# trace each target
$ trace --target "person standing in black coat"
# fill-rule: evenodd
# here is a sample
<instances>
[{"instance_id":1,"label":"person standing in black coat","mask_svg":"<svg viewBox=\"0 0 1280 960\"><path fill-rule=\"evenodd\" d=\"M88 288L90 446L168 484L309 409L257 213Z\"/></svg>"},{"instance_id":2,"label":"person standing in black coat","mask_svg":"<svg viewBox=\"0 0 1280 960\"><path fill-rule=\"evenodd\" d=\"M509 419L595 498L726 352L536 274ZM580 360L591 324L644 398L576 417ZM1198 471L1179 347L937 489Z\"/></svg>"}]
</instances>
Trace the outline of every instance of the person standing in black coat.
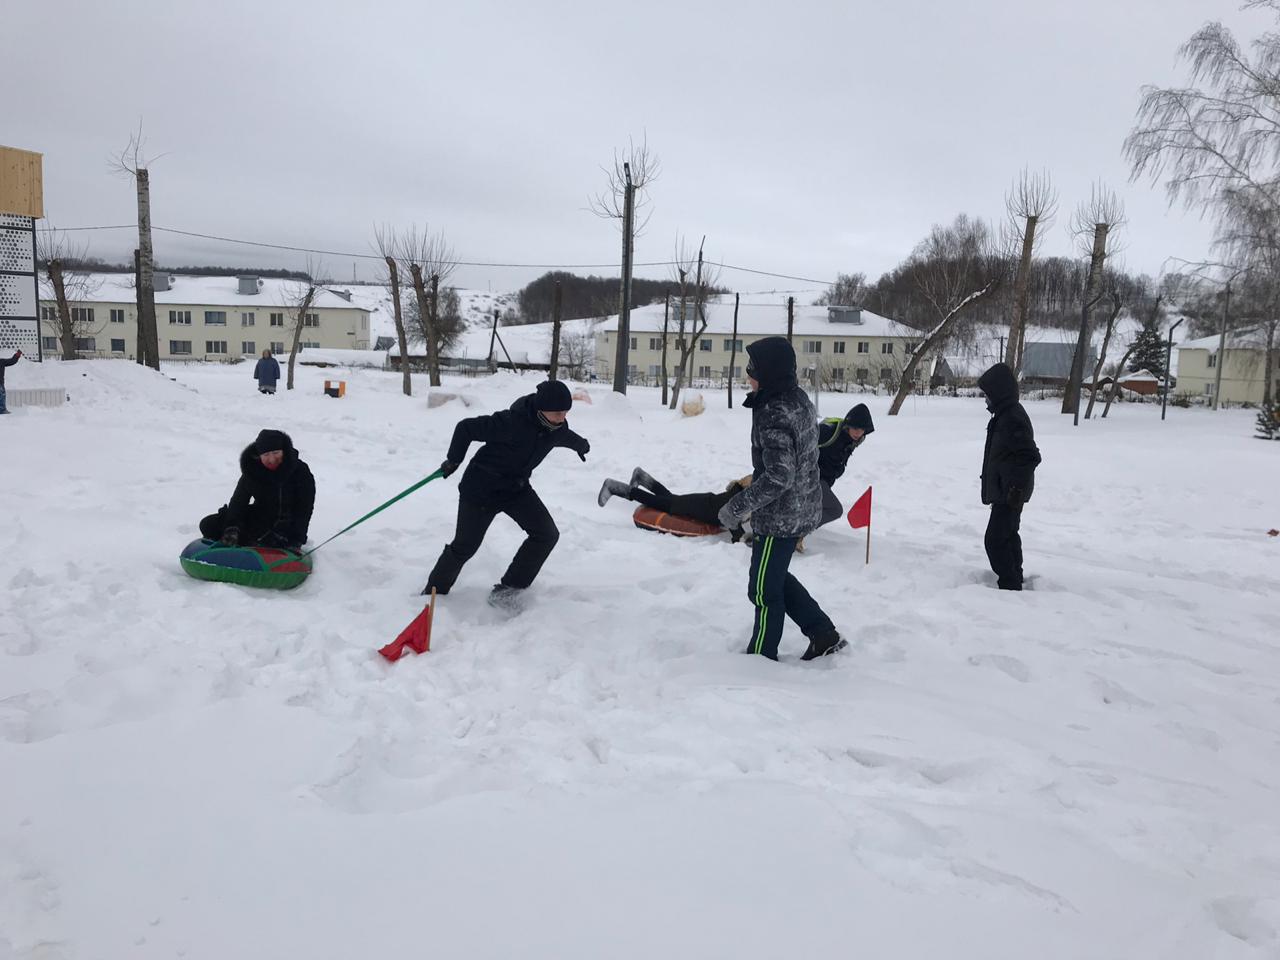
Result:
<instances>
[{"instance_id":1,"label":"person standing in black coat","mask_svg":"<svg viewBox=\"0 0 1280 960\"><path fill-rule=\"evenodd\" d=\"M281 374L279 363L273 356L270 350L264 350L261 357L256 363L254 371L254 378L258 382L260 394L274 394Z\"/></svg>"},{"instance_id":2,"label":"person standing in black coat","mask_svg":"<svg viewBox=\"0 0 1280 960\"><path fill-rule=\"evenodd\" d=\"M803 661L825 656L847 647L827 615L788 568L799 540L818 526L821 510L821 486L818 471L817 432L814 409L805 391L797 385L795 352L784 337L768 337L749 344L747 374L753 389L742 405L752 410L752 483L732 498L719 512L720 526L736 529L749 515L754 533L747 595L755 606L753 634L747 652L777 660L785 616L792 618L809 640Z\"/></svg>"},{"instance_id":3,"label":"person standing in black coat","mask_svg":"<svg viewBox=\"0 0 1280 960\"><path fill-rule=\"evenodd\" d=\"M462 476L455 537L443 550L422 593L448 594L466 562L477 552L492 521L500 513L506 514L528 534L500 581L492 590L490 602L508 605L533 582L560 537L556 524L530 483L531 473L555 446L574 450L584 462L590 449L588 441L568 428L567 414L572 405L572 396L566 384L550 379L539 384L535 393L517 399L508 410L459 421L440 471L447 477L457 470L472 442L484 443Z\"/></svg>"},{"instance_id":4,"label":"person standing in black coat","mask_svg":"<svg viewBox=\"0 0 1280 960\"><path fill-rule=\"evenodd\" d=\"M1005 590L1021 590L1023 586L1023 562L1020 523L1023 505L1030 500L1034 487L1034 473L1041 460L1028 414L1019 401L1016 377L1007 365L998 362L979 378L978 385L986 397L988 409L991 413L984 452L981 480L981 501L992 508L985 536L985 547L992 570L997 574L999 588Z\"/></svg>"},{"instance_id":5,"label":"person standing in black coat","mask_svg":"<svg viewBox=\"0 0 1280 960\"><path fill-rule=\"evenodd\" d=\"M285 432L267 429L260 432L256 440L242 451L240 458L241 474L229 503L199 522L202 537L229 545L263 546L285 548L298 553L307 539L315 501L315 480L307 464L301 460L289 436Z\"/></svg>"},{"instance_id":6,"label":"person standing in black coat","mask_svg":"<svg viewBox=\"0 0 1280 960\"><path fill-rule=\"evenodd\" d=\"M875 429L870 412L865 404L856 404L844 418L830 418L818 423L818 455L819 473L822 486L822 513L819 526L824 525L840 517L845 510L833 491L833 485L844 473L850 456Z\"/></svg>"}]
</instances>

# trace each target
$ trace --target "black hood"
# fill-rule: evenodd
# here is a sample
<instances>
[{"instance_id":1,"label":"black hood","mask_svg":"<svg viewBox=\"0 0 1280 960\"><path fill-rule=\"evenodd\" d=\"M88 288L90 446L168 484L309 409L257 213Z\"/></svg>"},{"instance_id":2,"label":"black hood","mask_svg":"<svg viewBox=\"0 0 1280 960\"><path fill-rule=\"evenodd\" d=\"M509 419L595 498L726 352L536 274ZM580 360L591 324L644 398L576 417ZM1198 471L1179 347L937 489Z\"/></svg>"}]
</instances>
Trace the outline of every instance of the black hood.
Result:
<instances>
[{"instance_id":1,"label":"black hood","mask_svg":"<svg viewBox=\"0 0 1280 960\"><path fill-rule=\"evenodd\" d=\"M269 479L282 477L288 475L298 462L298 454L289 435L281 431L271 430L262 430L255 441L244 449L240 457L241 474ZM259 458L261 453L279 449L283 452L284 458L279 468L273 472L263 466Z\"/></svg>"},{"instance_id":2,"label":"black hood","mask_svg":"<svg viewBox=\"0 0 1280 960\"><path fill-rule=\"evenodd\" d=\"M872 418L868 408L865 404L858 404L849 411L841 424L841 428L861 428L866 435L875 431Z\"/></svg>"},{"instance_id":3,"label":"black hood","mask_svg":"<svg viewBox=\"0 0 1280 960\"><path fill-rule=\"evenodd\" d=\"M773 336L756 341L745 347L749 358L748 371L760 386L753 396L757 403L797 386L796 357L793 347L783 336Z\"/></svg>"},{"instance_id":4,"label":"black hood","mask_svg":"<svg viewBox=\"0 0 1280 960\"><path fill-rule=\"evenodd\" d=\"M568 425L567 417L562 424L552 424L543 417L539 408L539 393L534 393L517 398L511 405L509 409L515 414L532 421L542 430L550 432Z\"/></svg>"},{"instance_id":5,"label":"black hood","mask_svg":"<svg viewBox=\"0 0 1280 960\"><path fill-rule=\"evenodd\" d=\"M982 374L978 381L978 386L988 399L988 409L993 410L1017 402L1018 398L1018 384L1012 370L1005 363L997 363Z\"/></svg>"}]
</instances>

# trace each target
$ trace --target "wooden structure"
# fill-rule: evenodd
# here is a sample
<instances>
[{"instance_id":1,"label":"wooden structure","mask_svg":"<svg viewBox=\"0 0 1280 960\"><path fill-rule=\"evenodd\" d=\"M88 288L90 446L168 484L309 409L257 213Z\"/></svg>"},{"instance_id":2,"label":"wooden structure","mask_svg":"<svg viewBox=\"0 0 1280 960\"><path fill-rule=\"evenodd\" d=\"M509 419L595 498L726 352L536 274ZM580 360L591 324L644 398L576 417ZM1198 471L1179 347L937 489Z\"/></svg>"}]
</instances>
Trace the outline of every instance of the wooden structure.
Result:
<instances>
[{"instance_id":1,"label":"wooden structure","mask_svg":"<svg viewBox=\"0 0 1280 960\"><path fill-rule=\"evenodd\" d=\"M42 154L8 147L0 146L0 212L35 219L43 218Z\"/></svg>"}]
</instances>

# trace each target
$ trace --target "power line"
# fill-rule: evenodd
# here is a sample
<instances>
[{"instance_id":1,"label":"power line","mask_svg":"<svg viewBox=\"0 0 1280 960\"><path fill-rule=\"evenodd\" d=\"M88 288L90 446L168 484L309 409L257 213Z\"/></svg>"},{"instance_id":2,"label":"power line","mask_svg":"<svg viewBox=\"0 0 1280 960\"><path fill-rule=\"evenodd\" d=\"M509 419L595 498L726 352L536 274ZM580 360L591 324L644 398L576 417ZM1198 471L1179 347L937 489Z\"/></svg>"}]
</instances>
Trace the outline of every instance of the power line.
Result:
<instances>
[{"instance_id":1,"label":"power line","mask_svg":"<svg viewBox=\"0 0 1280 960\"><path fill-rule=\"evenodd\" d=\"M293 252L298 252L344 258L366 259L380 262L385 258L376 254L329 250L247 240L156 226L152 226L153 231L218 242ZM613 263L573 264L494 262L453 260L456 265L480 268L566 269L608 269L618 265ZM777 273L724 263L716 263L719 268L757 275L829 286L833 282L811 278ZM136 224L68 227L37 227L40 232L75 232L136 229ZM633 266L654 267L681 265L679 260L637 262Z\"/></svg>"}]
</instances>

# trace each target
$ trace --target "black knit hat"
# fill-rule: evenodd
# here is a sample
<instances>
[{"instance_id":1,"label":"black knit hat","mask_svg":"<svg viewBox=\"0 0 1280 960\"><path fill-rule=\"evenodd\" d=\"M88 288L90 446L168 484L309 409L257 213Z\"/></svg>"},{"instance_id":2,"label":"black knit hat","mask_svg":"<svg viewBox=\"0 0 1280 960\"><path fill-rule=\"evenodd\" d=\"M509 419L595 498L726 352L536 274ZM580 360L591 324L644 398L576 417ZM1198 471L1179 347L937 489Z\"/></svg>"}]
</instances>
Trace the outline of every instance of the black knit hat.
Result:
<instances>
[{"instance_id":1,"label":"black knit hat","mask_svg":"<svg viewBox=\"0 0 1280 960\"><path fill-rule=\"evenodd\" d=\"M265 429L260 432L253 445L254 452L259 455L274 451L287 451L293 449L290 437L284 432L276 430Z\"/></svg>"},{"instance_id":2,"label":"black knit hat","mask_svg":"<svg viewBox=\"0 0 1280 960\"><path fill-rule=\"evenodd\" d=\"M857 404L848 413L842 423L842 428L862 428L867 435L875 430L870 412L865 404Z\"/></svg>"},{"instance_id":3,"label":"black knit hat","mask_svg":"<svg viewBox=\"0 0 1280 960\"><path fill-rule=\"evenodd\" d=\"M572 408L573 398L570 390L563 382L556 380L546 380L537 385L535 397L535 410L540 411L567 411Z\"/></svg>"}]
</instances>

